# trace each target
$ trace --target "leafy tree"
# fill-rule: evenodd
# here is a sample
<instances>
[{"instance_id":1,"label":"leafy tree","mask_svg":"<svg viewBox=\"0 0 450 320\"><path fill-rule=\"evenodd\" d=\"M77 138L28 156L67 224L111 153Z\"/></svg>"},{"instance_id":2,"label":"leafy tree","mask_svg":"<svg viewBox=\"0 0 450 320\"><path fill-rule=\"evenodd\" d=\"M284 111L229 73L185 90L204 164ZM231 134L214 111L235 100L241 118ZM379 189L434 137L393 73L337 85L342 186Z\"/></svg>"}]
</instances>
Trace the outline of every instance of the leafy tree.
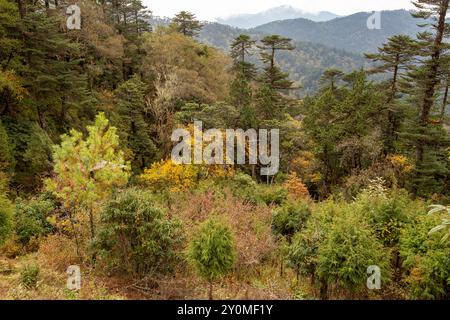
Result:
<instances>
[{"instance_id":1,"label":"leafy tree","mask_svg":"<svg viewBox=\"0 0 450 320\"><path fill-rule=\"evenodd\" d=\"M13 150L13 147L8 136L6 129L0 119L0 172L12 174L14 170L15 162Z\"/></svg>"},{"instance_id":2,"label":"leafy tree","mask_svg":"<svg viewBox=\"0 0 450 320\"><path fill-rule=\"evenodd\" d=\"M203 25L196 19L195 14L186 11L182 11L176 15L172 20L172 25L174 29L181 33L185 36L190 37L195 37L199 32L202 29Z\"/></svg>"},{"instance_id":3,"label":"leafy tree","mask_svg":"<svg viewBox=\"0 0 450 320\"><path fill-rule=\"evenodd\" d=\"M200 225L198 231L194 236L189 245L188 256L190 261L200 275L209 282L209 299L213 300L213 281L221 277L230 272L235 261L235 254L233 237L229 228L221 223L213 219L209 219Z\"/></svg>"},{"instance_id":4,"label":"leafy tree","mask_svg":"<svg viewBox=\"0 0 450 320\"><path fill-rule=\"evenodd\" d=\"M96 206L107 198L115 188L126 184L129 177L129 165L125 162L123 153L119 148L119 139L116 133L118 129L110 126L104 114L100 113L96 118L94 125L87 127L88 135L85 141L81 132L73 130L68 134L61 137L61 144L54 147L53 157L54 161L54 177L46 180L46 189L54 194L62 203L69 214L73 210L78 211L82 209L88 212L88 217L91 239L95 238L96 213L95 215Z\"/></svg>"},{"instance_id":5,"label":"leafy tree","mask_svg":"<svg viewBox=\"0 0 450 320\"><path fill-rule=\"evenodd\" d=\"M151 193L134 189L129 189L118 194L107 202L101 214L102 226L95 241L95 246L100 251L101 255L112 268L141 276L162 272L163 273L173 271L175 262L179 262L178 251L183 243L180 221L168 219L164 212L156 206Z\"/></svg>"}]
</instances>

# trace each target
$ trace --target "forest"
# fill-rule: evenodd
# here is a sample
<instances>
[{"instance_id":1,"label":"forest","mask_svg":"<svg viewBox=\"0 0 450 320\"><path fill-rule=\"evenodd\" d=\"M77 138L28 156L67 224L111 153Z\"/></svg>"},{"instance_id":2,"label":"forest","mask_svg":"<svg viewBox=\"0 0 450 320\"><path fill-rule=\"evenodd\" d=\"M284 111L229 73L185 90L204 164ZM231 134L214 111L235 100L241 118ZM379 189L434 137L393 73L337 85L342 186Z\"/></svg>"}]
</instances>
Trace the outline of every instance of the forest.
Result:
<instances>
[{"instance_id":1,"label":"forest","mask_svg":"<svg viewBox=\"0 0 450 320\"><path fill-rule=\"evenodd\" d=\"M198 41L203 25L192 12L181 11L164 26L151 27L152 11L139 0L0 0L0 300L50 299L55 300L151 299L156 300L202 299L295 300L450 300L450 120L448 110L450 77L449 0L416 0L413 15L422 30L414 37L400 34L390 37L377 51L364 54L368 67L345 72L336 67L323 71L317 90L301 95L302 84L292 80L280 57L295 49L296 43L289 38L275 34L256 39L248 34L237 35L226 52ZM181 128L192 133L194 121L202 121L204 129L279 129L279 173L263 176L263 164L177 164L171 159L173 130ZM75 3L81 10L81 29L69 28L67 8ZM82 281L75 288L68 286L68 269L79 268ZM369 285L370 270L379 272L375 287Z\"/></svg>"}]
</instances>

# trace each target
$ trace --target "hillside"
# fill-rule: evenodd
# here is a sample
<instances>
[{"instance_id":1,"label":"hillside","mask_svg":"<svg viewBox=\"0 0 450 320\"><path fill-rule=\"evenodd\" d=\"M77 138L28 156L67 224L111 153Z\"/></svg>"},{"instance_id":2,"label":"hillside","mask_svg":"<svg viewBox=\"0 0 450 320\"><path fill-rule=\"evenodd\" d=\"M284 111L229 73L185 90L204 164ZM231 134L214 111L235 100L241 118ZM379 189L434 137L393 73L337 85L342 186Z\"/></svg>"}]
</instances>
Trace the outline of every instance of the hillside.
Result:
<instances>
[{"instance_id":1,"label":"hillside","mask_svg":"<svg viewBox=\"0 0 450 320\"><path fill-rule=\"evenodd\" d=\"M279 61L282 69L291 74L291 79L302 85L304 90L301 93L308 93L317 89L317 82L324 70L334 67L347 71L360 68L366 63L365 59L361 56L338 49L328 47L320 44L296 41L294 44L296 48L293 51L281 54ZM203 28L199 36L199 41L206 44L216 47L228 52L233 39L242 34L248 34L254 39L258 40L268 34L254 30L249 31L224 25L217 23L207 23ZM259 57L256 53L252 59L254 63L260 64Z\"/></svg>"},{"instance_id":2,"label":"hillside","mask_svg":"<svg viewBox=\"0 0 450 320\"><path fill-rule=\"evenodd\" d=\"M272 34L279 34L291 38L296 41L308 42L312 42L352 52L358 53L373 52L390 37L397 34L403 34L415 36L419 30L417 19L413 18L409 12L405 10L398 10L394 11L383 11L381 14L381 30L371 30L367 28L367 20L373 14L363 12L354 14L346 17L337 18L330 21L322 22L315 22L305 19L293 19L280 21L276 21L259 26L250 31Z\"/></svg>"}]
</instances>

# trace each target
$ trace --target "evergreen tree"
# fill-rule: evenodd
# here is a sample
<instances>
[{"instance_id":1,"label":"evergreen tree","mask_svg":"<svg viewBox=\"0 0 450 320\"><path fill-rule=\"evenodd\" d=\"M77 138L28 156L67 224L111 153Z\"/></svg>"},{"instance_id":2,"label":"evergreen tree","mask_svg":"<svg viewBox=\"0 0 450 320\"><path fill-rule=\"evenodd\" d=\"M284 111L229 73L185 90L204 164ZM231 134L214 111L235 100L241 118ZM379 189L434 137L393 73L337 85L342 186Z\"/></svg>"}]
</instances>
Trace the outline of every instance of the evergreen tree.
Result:
<instances>
[{"instance_id":1,"label":"evergreen tree","mask_svg":"<svg viewBox=\"0 0 450 320\"><path fill-rule=\"evenodd\" d=\"M415 148L415 176L413 184L413 191L415 195L443 191L445 178L448 174L448 163L444 148L448 142L447 136L444 132L441 125L433 122L433 111L441 75L443 71L442 65L447 73L449 63L443 64L447 60L445 56L449 48L448 44L444 42L448 34L449 25L446 21L449 5L449 0L419 0L413 3L418 9L413 15L417 18L427 19L427 23L421 26L431 28L418 34L418 49L417 53L420 57L419 63L411 67L407 79L410 84L408 91L412 101L418 108L419 117L410 121L408 131L405 136Z\"/></svg>"},{"instance_id":2,"label":"evergreen tree","mask_svg":"<svg viewBox=\"0 0 450 320\"><path fill-rule=\"evenodd\" d=\"M120 118L117 119L115 124L119 129L119 135L122 142L129 152L128 156L132 159L132 163L133 171L138 173L150 165L156 154L156 148L150 136L150 130L146 115L145 108L146 104L144 98L145 94L144 90L145 84L136 76L122 84L115 92L117 103L117 114Z\"/></svg>"},{"instance_id":3,"label":"evergreen tree","mask_svg":"<svg viewBox=\"0 0 450 320\"><path fill-rule=\"evenodd\" d=\"M381 73L389 73L390 78L382 86L386 93L385 109L386 125L383 126L383 134L385 153L394 153L395 149L395 143L398 138L398 132L404 116L402 113L401 106L396 100L399 92L399 83L401 78L412 62L415 52L416 44L409 36L401 35L391 37L381 48L380 47L377 54L366 54L366 57L370 60L377 63L375 68L369 71L374 74Z\"/></svg>"},{"instance_id":4,"label":"evergreen tree","mask_svg":"<svg viewBox=\"0 0 450 320\"><path fill-rule=\"evenodd\" d=\"M289 51L295 48L291 43L291 39L279 36L279 35L265 36L261 41L262 45L257 46L261 51L260 53L262 62L265 64L264 72L262 76L261 81L267 84L272 90L288 89L292 88L293 82L288 79L289 75L281 71L279 67L276 64L276 53L279 51Z\"/></svg>"},{"instance_id":5,"label":"evergreen tree","mask_svg":"<svg viewBox=\"0 0 450 320\"><path fill-rule=\"evenodd\" d=\"M199 33L203 26L196 18L195 14L185 11L181 11L180 13L176 14L172 21L172 26L176 31L181 33L185 36L190 37L195 37Z\"/></svg>"},{"instance_id":6,"label":"evergreen tree","mask_svg":"<svg viewBox=\"0 0 450 320\"><path fill-rule=\"evenodd\" d=\"M254 78L256 74L256 69L254 64L250 63L246 60L247 56L251 55L251 51L257 41L252 40L250 36L242 34L233 40L235 41L231 45L231 56L234 60L234 67L236 71L244 76L248 81Z\"/></svg>"}]
</instances>

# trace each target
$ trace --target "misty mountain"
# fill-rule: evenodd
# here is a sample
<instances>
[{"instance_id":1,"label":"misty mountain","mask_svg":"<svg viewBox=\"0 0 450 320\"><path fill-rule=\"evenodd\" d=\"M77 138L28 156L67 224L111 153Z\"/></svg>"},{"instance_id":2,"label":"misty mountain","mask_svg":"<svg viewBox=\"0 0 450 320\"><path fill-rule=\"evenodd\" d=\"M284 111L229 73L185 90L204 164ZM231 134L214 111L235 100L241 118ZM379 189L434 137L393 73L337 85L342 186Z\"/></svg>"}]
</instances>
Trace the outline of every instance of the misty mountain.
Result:
<instances>
[{"instance_id":1,"label":"misty mountain","mask_svg":"<svg viewBox=\"0 0 450 320\"><path fill-rule=\"evenodd\" d=\"M260 32L268 34L279 34L291 38L296 41L307 42L313 42L335 48L357 53L373 52L386 41L389 37L399 34L404 34L414 37L420 29L417 25L421 21L412 17L409 11L403 10L396 10L394 11L385 11L381 12L381 29L370 30L367 26L367 20L373 14L363 12L323 22L316 22L305 19L292 19L280 21L276 21L259 26L251 30L253 32Z\"/></svg>"},{"instance_id":2,"label":"misty mountain","mask_svg":"<svg viewBox=\"0 0 450 320\"><path fill-rule=\"evenodd\" d=\"M323 21L327 21L339 17L331 12L324 11L316 13L310 13L288 6L280 6L255 14L245 14L235 15L223 18L217 18L218 23L229 25L235 27L248 29L251 28L274 21L290 19L301 18L307 19L318 22Z\"/></svg>"}]
</instances>

